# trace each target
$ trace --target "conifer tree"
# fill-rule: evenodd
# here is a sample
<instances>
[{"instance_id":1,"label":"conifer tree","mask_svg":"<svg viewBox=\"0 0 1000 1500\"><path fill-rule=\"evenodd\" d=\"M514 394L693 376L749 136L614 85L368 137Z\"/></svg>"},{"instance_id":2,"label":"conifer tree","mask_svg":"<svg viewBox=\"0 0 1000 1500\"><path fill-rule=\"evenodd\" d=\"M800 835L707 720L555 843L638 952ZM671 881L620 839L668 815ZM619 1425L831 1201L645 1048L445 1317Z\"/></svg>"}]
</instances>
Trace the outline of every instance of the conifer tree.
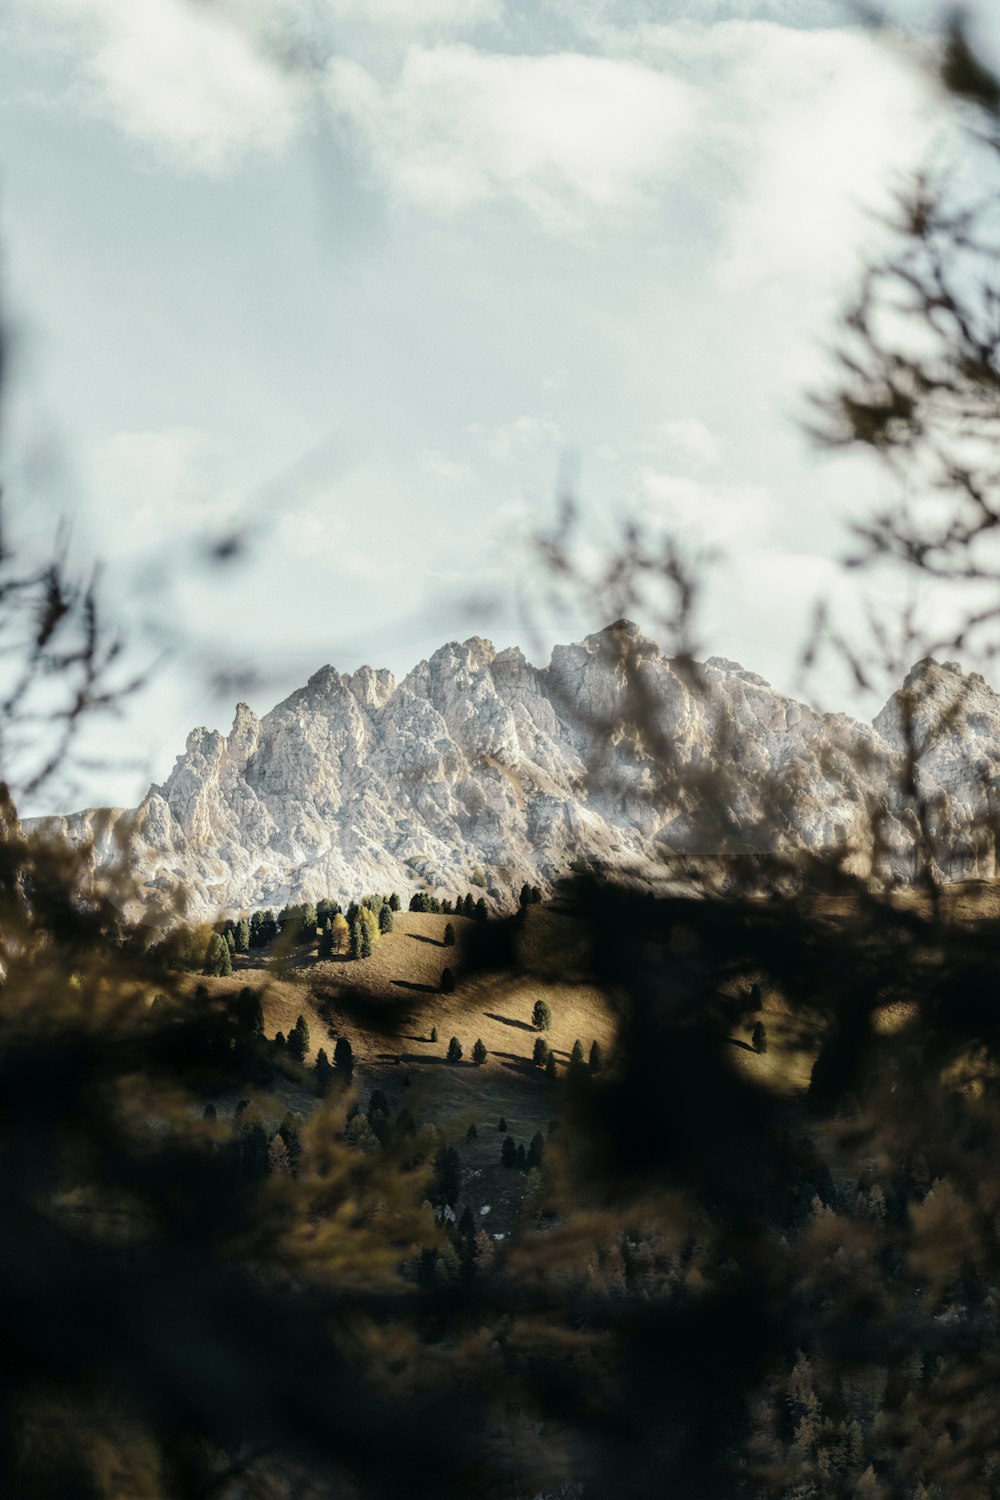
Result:
<instances>
[{"instance_id":1,"label":"conifer tree","mask_svg":"<svg viewBox=\"0 0 1000 1500\"><path fill-rule=\"evenodd\" d=\"M379 911L378 917L379 933L384 934L393 930L393 915L392 910L388 903L384 903Z\"/></svg>"},{"instance_id":2,"label":"conifer tree","mask_svg":"<svg viewBox=\"0 0 1000 1500\"><path fill-rule=\"evenodd\" d=\"M444 932L444 937L443 941L445 946L454 946L456 941L455 928L451 922L446 924Z\"/></svg>"},{"instance_id":3,"label":"conifer tree","mask_svg":"<svg viewBox=\"0 0 1000 1500\"><path fill-rule=\"evenodd\" d=\"M525 1169L527 1164L526 1151L523 1142L517 1145L516 1158L516 1164L521 1170Z\"/></svg>"},{"instance_id":4,"label":"conifer tree","mask_svg":"<svg viewBox=\"0 0 1000 1500\"><path fill-rule=\"evenodd\" d=\"M264 1037L264 1014L260 998L257 992L250 987L244 987L239 994L236 1005L237 1023L241 1029L257 1037Z\"/></svg>"},{"instance_id":5,"label":"conifer tree","mask_svg":"<svg viewBox=\"0 0 1000 1500\"><path fill-rule=\"evenodd\" d=\"M754 1051L759 1054L767 1053L768 1047L766 1028L763 1021L757 1021L754 1026L751 1041L751 1045Z\"/></svg>"},{"instance_id":6,"label":"conifer tree","mask_svg":"<svg viewBox=\"0 0 1000 1500\"><path fill-rule=\"evenodd\" d=\"M545 1068L546 1075L553 1079L557 1077L557 1068L555 1054L550 1051L547 1058Z\"/></svg>"},{"instance_id":7,"label":"conifer tree","mask_svg":"<svg viewBox=\"0 0 1000 1500\"><path fill-rule=\"evenodd\" d=\"M236 953L236 946L233 928L230 925L225 932L225 941L231 956Z\"/></svg>"},{"instance_id":8,"label":"conifer tree","mask_svg":"<svg viewBox=\"0 0 1000 1500\"><path fill-rule=\"evenodd\" d=\"M481 1039L477 1039L473 1047L472 1054L472 1059L477 1066L481 1065L487 1060L488 1054L487 1050Z\"/></svg>"},{"instance_id":9,"label":"conifer tree","mask_svg":"<svg viewBox=\"0 0 1000 1500\"><path fill-rule=\"evenodd\" d=\"M396 892L392 892L390 895L389 900L390 909L394 912L398 912L400 909L400 898Z\"/></svg>"},{"instance_id":10,"label":"conifer tree","mask_svg":"<svg viewBox=\"0 0 1000 1500\"><path fill-rule=\"evenodd\" d=\"M571 1051L570 1062L570 1066L575 1068L582 1067L585 1061L584 1051L581 1040L577 1039L574 1043Z\"/></svg>"},{"instance_id":11,"label":"conifer tree","mask_svg":"<svg viewBox=\"0 0 1000 1500\"><path fill-rule=\"evenodd\" d=\"M463 1050L457 1037L453 1036L449 1043L447 1051L447 1060L451 1063L456 1063L462 1060L463 1054Z\"/></svg>"},{"instance_id":12,"label":"conifer tree","mask_svg":"<svg viewBox=\"0 0 1000 1500\"><path fill-rule=\"evenodd\" d=\"M364 959L371 956L373 949L373 944L371 928L368 922L364 921L360 915L356 927L359 933L358 944L358 957Z\"/></svg>"},{"instance_id":13,"label":"conifer tree","mask_svg":"<svg viewBox=\"0 0 1000 1500\"><path fill-rule=\"evenodd\" d=\"M455 987L455 977L451 968L447 967L442 972L440 982L440 988L442 993L450 993L454 991Z\"/></svg>"},{"instance_id":14,"label":"conifer tree","mask_svg":"<svg viewBox=\"0 0 1000 1500\"><path fill-rule=\"evenodd\" d=\"M350 926L350 946L349 950L351 959L357 960L362 957L362 926L356 915L354 920Z\"/></svg>"},{"instance_id":15,"label":"conifer tree","mask_svg":"<svg viewBox=\"0 0 1000 1500\"><path fill-rule=\"evenodd\" d=\"M545 1140L540 1132L536 1132L530 1143L527 1158L527 1168L541 1168L544 1160L545 1146Z\"/></svg>"},{"instance_id":16,"label":"conifer tree","mask_svg":"<svg viewBox=\"0 0 1000 1500\"><path fill-rule=\"evenodd\" d=\"M275 1035L273 1045L275 1049L281 1050L285 1050L287 1043L283 1032L279 1030Z\"/></svg>"},{"instance_id":17,"label":"conifer tree","mask_svg":"<svg viewBox=\"0 0 1000 1500\"><path fill-rule=\"evenodd\" d=\"M317 1053L314 1070L315 1085L317 1094L321 1097L326 1096L334 1075L334 1069L324 1048L320 1048Z\"/></svg>"},{"instance_id":18,"label":"conifer tree","mask_svg":"<svg viewBox=\"0 0 1000 1500\"><path fill-rule=\"evenodd\" d=\"M515 1167L517 1163L517 1148L513 1138L510 1134L506 1135L502 1146L501 1155L501 1162L504 1167L509 1168Z\"/></svg>"},{"instance_id":19,"label":"conifer tree","mask_svg":"<svg viewBox=\"0 0 1000 1500\"><path fill-rule=\"evenodd\" d=\"M485 922L488 916L486 904L484 898L480 897L475 904L474 911L474 916L478 921Z\"/></svg>"},{"instance_id":20,"label":"conifer tree","mask_svg":"<svg viewBox=\"0 0 1000 1500\"><path fill-rule=\"evenodd\" d=\"M205 976L228 977L232 972L232 962L230 950L224 938L219 933L212 933L207 946L202 971Z\"/></svg>"},{"instance_id":21,"label":"conifer tree","mask_svg":"<svg viewBox=\"0 0 1000 1500\"><path fill-rule=\"evenodd\" d=\"M334 1050L334 1066L336 1074L343 1080L349 1083L353 1074L354 1060L353 1051L350 1041L345 1037L339 1037L336 1042Z\"/></svg>"},{"instance_id":22,"label":"conifer tree","mask_svg":"<svg viewBox=\"0 0 1000 1500\"><path fill-rule=\"evenodd\" d=\"M289 1035L287 1045L289 1053L299 1062L303 1062L309 1047L310 1037L308 1025L304 1016L300 1014L293 1029Z\"/></svg>"},{"instance_id":23,"label":"conifer tree","mask_svg":"<svg viewBox=\"0 0 1000 1500\"><path fill-rule=\"evenodd\" d=\"M548 1045L544 1038L540 1036L535 1038L533 1054L533 1064L537 1067L544 1067L548 1057L549 1049Z\"/></svg>"},{"instance_id":24,"label":"conifer tree","mask_svg":"<svg viewBox=\"0 0 1000 1500\"><path fill-rule=\"evenodd\" d=\"M498 1123L498 1131L501 1133L505 1133L508 1129L506 1119L501 1116Z\"/></svg>"},{"instance_id":25,"label":"conifer tree","mask_svg":"<svg viewBox=\"0 0 1000 1500\"><path fill-rule=\"evenodd\" d=\"M245 916L240 919L237 925L235 937L235 946L237 952L244 954L249 951L250 943L250 925L248 920Z\"/></svg>"},{"instance_id":26,"label":"conifer tree","mask_svg":"<svg viewBox=\"0 0 1000 1500\"><path fill-rule=\"evenodd\" d=\"M430 1041L433 1043L437 1043L439 1039L436 1025L432 1025L430 1033Z\"/></svg>"},{"instance_id":27,"label":"conifer tree","mask_svg":"<svg viewBox=\"0 0 1000 1500\"><path fill-rule=\"evenodd\" d=\"M592 1073L596 1073L600 1071L603 1065L603 1057L602 1050L598 1041L594 1040L592 1043L589 1056L589 1066Z\"/></svg>"},{"instance_id":28,"label":"conifer tree","mask_svg":"<svg viewBox=\"0 0 1000 1500\"><path fill-rule=\"evenodd\" d=\"M474 917L476 903L471 893L466 894L463 905L464 915L468 918Z\"/></svg>"},{"instance_id":29,"label":"conifer tree","mask_svg":"<svg viewBox=\"0 0 1000 1500\"><path fill-rule=\"evenodd\" d=\"M551 1027L552 1018L550 1008L544 1000L538 999L534 1005L532 1015L532 1023L537 1030L544 1031Z\"/></svg>"},{"instance_id":30,"label":"conifer tree","mask_svg":"<svg viewBox=\"0 0 1000 1500\"><path fill-rule=\"evenodd\" d=\"M332 944L332 951L339 954L348 950L350 943L350 929L345 915L338 911L333 916L331 924Z\"/></svg>"}]
</instances>

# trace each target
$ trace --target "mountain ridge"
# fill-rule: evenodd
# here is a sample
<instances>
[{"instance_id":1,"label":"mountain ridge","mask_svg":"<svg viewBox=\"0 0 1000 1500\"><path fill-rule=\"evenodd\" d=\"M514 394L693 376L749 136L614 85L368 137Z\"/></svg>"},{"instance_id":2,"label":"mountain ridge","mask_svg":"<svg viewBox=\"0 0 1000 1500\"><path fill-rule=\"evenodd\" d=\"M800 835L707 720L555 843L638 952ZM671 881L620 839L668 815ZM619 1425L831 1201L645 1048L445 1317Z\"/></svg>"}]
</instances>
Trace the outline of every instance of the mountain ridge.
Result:
<instances>
[{"instance_id":1,"label":"mountain ridge","mask_svg":"<svg viewBox=\"0 0 1000 1500\"><path fill-rule=\"evenodd\" d=\"M622 873L652 876L667 854L703 858L841 848L851 868L884 881L905 881L913 872L918 828L905 773L907 724L922 741L916 783L936 822L938 868L944 878L998 873L991 821L1000 782L1000 699L978 674L965 675L955 663L918 662L871 724L816 710L774 690L764 678L721 656L696 664L670 659L630 621L618 621L579 642L555 647L545 667L534 667L516 646L498 651L482 636L446 643L397 682L389 671L365 666L347 675L326 664L261 718L240 702L229 733L195 727L165 781L152 785L137 809L95 809L25 823L91 847L95 864L109 865L124 843L139 902L153 905L184 891L191 914L211 916L327 895L349 899L371 889L462 893L483 874L492 905L509 905L525 882L548 889L582 859Z\"/></svg>"}]
</instances>

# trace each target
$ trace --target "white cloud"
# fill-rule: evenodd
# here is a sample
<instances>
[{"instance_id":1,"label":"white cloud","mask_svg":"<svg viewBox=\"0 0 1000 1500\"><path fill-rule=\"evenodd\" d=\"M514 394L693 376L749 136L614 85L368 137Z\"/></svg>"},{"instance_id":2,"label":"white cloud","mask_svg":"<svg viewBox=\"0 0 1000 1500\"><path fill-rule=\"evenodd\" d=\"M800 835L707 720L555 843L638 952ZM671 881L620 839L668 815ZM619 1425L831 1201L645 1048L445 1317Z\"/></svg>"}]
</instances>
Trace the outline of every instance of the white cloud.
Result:
<instances>
[{"instance_id":1,"label":"white cloud","mask_svg":"<svg viewBox=\"0 0 1000 1500\"><path fill-rule=\"evenodd\" d=\"M470 482L474 477L473 469L467 464L450 458L445 454L435 449L423 449L417 455L417 462L421 471L433 479L450 484Z\"/></svg>"},{"instance_id":2,"label":"white cloud","mask_svg":"<svg viewBox=\"0 0 1000 1500\"><path fill-rule=\"evenodd\" d=\"M522 415L505 424L490 428L478 424L469 424L466 430L468 434L478 440L489 456L496 462L502 464L511 463L542 451L551 451L559 447L563 440L563 434L558 424L548 415L540 416Z\"/></svg>"},{"instance_id":3,"label":"white cloud","mask_svg":"<svg viewBox=\"0 0 1000 1500\"><path fill-rule=\"evenodd\" d=\"M221 479L227 465L202 432L189 426L153 431L118 432L97 454L91 466L91 489L97 505L111 519L116 543L127 546L141 540L153 548L183 532L214 529L237 513L239 498Z\"/></svg>"},{"instance_id":4,"label":"white cloud","mask_svg":"<svg viewBox=\"0 0 1000 1500\"><path fill-rule=\"evenodd\" d=\"M124 130L161 149L178 165L215 172L246 151L279 151L299 125L301 87L257 49L252 36L211 8L175 0L41 0L48 10L70 27L86 59L84 80L78 90L91 108L111 116Z\"/></svg>"},{"instance_id":5,"label":"white cloud","mask_svg":"<svg viewBox=\"0 0 1000 1500\"><path fill-rule=\"evenodd\" d=\"M645 518L655 517L681 538L696 545L721 548L727 551L758 544L774 520L776 512L774 496L761 486L708 484L690 476L644 468L638 477Z\"/></svg>"},{"instance_id":6,"label":"white cloud","mask_svg":"<svg viewBox=\"0 0 1000 1500\"><path fill-rule=\"evenodd\" d=\"M721 461L722 450L719 438L700 420L691 416L666 420L660 424L656 434L657 442L678 458L698 468L713 468Z\"/></svg>"},{"instance_id":7,"label":"white cloud","mask_svg":"<svg viewBox=\"0 0 1000 1500\"><path fill-rule=\"evenodd\" d=\"M582 209L636 203L640 189L662 173L696 123L695 97L685 84L637 61L573 54L526 56L481 53L466 45L410 49L397 82L384 87L356 61L336 58L328 69L328 95L332 106L360 138L376 173L396 196L441 211L459 211L496 197L514 199L552 225L571 223Z\"/></svg>"}]
</instances>

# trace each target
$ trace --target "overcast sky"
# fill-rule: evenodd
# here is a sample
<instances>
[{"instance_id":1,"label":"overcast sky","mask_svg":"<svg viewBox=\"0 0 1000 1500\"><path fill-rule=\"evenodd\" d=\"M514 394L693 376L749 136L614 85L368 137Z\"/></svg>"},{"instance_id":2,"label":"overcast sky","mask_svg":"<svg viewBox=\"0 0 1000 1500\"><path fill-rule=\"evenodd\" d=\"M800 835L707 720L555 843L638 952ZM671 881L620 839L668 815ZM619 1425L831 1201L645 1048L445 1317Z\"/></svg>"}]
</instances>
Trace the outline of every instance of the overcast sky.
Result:
<instances>
[{"instance_id":1,"label":"overcast sky","mask_svg":"<svg viewBox=\"0 0 1000 1500\"><path fill-rule=\"evenodd\" d=\"M706 651L734 657L789 690L812 600L839 591L845 516L867 504L880 482L853 463L817 456L799 432L803 390L822 379L837 317L891 188L940 144L941 120L923 82L893 49L846 24L842 7L819 0L660 0L226 0L9 0L0 23L0 244L15 351L3 469L17 525L41 544L59 513L72 516L77 557L103 560L109 603L148 657L147 619L180 648L114 735L132 769L95 773L70 797L131 803L167 772L194 723L227 729L237 695L264 711L322 664L411 666L444 640L476 633L538 649L523 607L537 597L523 541L570 487L599 549L627 514L723 552L698 625ZM221 573L203 563L204 543L236 528L247 534L248 555ZM259 672L257 687L209 689L218 663ZM540 641L605 624L583 605L564 631L542 621ZM812 684L824 706L847 706L833 677Z\"/></svg>"}]
</instances>

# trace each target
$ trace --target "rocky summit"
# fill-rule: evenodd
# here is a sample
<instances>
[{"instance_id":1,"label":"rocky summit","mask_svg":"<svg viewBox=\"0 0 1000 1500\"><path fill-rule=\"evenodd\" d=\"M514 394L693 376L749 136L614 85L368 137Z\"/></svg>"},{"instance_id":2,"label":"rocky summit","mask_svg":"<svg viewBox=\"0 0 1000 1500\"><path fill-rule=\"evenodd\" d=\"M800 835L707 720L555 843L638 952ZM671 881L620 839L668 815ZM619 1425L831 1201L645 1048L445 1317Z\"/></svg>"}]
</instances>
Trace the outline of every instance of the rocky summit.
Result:
<instances>
[{"instance_id":1,"label":"rocky summit","mask_svg":"<svg viewBox=\"0 0 1000 1500\"><path fill-rule=\"evenodd\" d=\"M197 727L164 784L151 786L137 810L103 809L33 822L92 847L96 863L107 864L122 845L144 901L164 899L183 889L191 914L212 916L325 896L348 900L370 890L427 891L453 895L481 885L495 907L512 904L525 881L546 889L582 862L649 877L669 855L724 858L726 854L840 850L858 872L903 881L914 868L918 802L935 835L935 863L945 878L996 875L997 857L990 821L1000 781L1000 699L981 678L928 660L917 665L871 725L814 710L773 690L763 678L719 657L698 665L669 659L630 622L622 621L578 643L556 647L547 666L535 668L516 647L499 651L479 636L443 646L397 684L390 672L364 667L348 676L327 665L261 719L240 703L228 735Z\"/></svg>"}]
</instances>

